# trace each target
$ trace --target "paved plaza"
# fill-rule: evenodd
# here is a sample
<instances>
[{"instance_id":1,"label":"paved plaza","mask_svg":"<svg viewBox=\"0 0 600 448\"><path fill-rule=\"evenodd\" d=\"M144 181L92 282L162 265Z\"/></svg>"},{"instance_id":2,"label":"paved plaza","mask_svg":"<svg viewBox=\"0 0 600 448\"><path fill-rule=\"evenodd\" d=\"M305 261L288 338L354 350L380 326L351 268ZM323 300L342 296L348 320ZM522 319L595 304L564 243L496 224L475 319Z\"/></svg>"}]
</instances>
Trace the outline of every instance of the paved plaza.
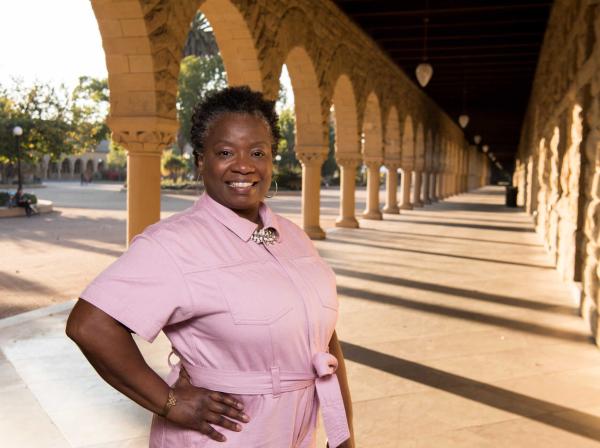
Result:
<instances>
[{"instance_id":1,"label":"paved plaza","mask_svg":"<svg viewBox=\"0 0 600 448\"><path fill-rule=\"evenodd\" d=\"M592 342L586 324L579 318L572 292L559 279L527 216L519 210L504 208L502 188L488 187L423 208L385 216L383 221L360 221L361 229L339 229L332 227L338 208L337 190L323 190L322 222L328 237L315 245L336 271L341 306L338 332L345 352L354 407L358 448L425 447L593 447L600 443L600 353ZM54 447L136 448L146 446L150 414L104 384L63 332L72 301L87 283L124 250L125 196L118 185L80 186L74 183L52 183L39 195L54 201L57 214L0 221L2 253L0 260L0 304L6 317L0 321L0 443L3 448ZM153 345L138 341L151 366L162 374L167 371L168 342L161 336ZM271 201L275 210L299 222L300 195L283 194ZM164 195L162 208L165 216L191 205L194 197ZM364 209L364 191L358 191L357 211ZM18 313L48 305L52 306L24 314ZM318 447L325 446L321 429Z\"/></svg>"}]
</instances>

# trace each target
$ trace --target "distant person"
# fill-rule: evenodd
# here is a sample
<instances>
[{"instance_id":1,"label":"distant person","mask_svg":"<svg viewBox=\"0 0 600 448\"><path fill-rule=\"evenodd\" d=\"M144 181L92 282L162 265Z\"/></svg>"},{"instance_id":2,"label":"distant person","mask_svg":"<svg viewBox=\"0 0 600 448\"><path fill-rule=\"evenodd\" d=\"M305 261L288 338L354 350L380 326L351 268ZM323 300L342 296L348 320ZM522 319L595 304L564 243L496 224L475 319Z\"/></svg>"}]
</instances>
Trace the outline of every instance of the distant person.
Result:
<instances>
[{"instance_id":1,"label":"distant person","mask_svg":"<svg viewBox=\"0 0 600 448\"><path fill-rule=\"evenodd\" d=\"M80 177L80 185L83 186L86 182L85 176L83 172L81 172Z\"/></svg>"},{"instance_id":2,"label":"distant person","mask_svg":"<svg viewBox=\"0 0 600 448\"><path fill-rule=\"evenodd\" d=\"M26 215L29 217L38 212L30 199L26 197L23 191L22 187L19 187L14 197L14 202L16 206L25 208Z\"/></svg>"}]
</instances>

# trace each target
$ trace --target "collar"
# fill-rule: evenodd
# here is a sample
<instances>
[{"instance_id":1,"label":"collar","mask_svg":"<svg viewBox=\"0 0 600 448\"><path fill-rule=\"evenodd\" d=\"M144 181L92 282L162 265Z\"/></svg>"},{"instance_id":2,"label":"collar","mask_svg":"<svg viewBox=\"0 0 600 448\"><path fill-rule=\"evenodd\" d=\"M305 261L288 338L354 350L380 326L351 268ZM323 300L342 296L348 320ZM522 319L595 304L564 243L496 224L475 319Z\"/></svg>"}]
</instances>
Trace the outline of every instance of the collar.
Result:
<instances>
[{"instance_id":1,"label":"collar","mask_svg":"<svg viewBox=\"0 0 600 448\"><path fill-rule=\"evenodd\" d=\"M210 213L214 218L238 236L242 240L246 242L250 241L252 233L258 228L257 224L239 216L232 210L214 200L205 191L196 202L194 209L204 209ZM263 201L259 208L259 214L265 228L271 227L277 231L279 243L281 240L281 229L277 217Z\"/></svg>"}]
</instances>

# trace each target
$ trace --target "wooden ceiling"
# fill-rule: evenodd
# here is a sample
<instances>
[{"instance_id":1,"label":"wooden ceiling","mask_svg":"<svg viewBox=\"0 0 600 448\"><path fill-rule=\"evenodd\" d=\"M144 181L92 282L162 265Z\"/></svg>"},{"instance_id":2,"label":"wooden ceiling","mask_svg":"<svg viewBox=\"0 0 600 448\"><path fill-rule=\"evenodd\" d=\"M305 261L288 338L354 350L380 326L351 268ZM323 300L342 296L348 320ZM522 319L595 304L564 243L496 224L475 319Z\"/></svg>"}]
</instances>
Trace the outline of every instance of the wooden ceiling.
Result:
<instances>
[{"instance_id":1,"label":"wooden ceiling","mask_svg":"<svg viewBox=\"0 0 600 448\"><path fill-rule=\"evenodd\" d=\"M415 68L424 58L424 23L427 18L427 60L434 69L433 78L423 90L455 120L464 111L471 117L465 132L467 137L472 143L473 136L479 134L505 167L510 169L518 145L521 125L527 104L552 2L547 0L517 1L513 0L333 0L336 4L386 52L416 83Z\"/></svg>"}]
</instances>

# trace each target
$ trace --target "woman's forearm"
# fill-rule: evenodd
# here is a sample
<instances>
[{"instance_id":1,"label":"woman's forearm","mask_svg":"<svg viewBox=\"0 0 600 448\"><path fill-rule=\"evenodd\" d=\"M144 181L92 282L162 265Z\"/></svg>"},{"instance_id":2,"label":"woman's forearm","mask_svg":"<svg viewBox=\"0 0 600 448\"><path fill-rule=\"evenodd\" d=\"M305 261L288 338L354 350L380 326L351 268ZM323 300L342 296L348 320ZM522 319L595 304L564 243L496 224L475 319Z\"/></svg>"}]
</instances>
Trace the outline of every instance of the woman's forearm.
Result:
<instances>
[{"instance_id":1,"label":"woman's forearm","mask_svg":"<svg viewBox=\"0 0 600 448\"><path fill-rule=\"evenodd\" d=\"M69 317L66 330L68 336L75 341L90 363L103 379L116 389L150 411L157 413L161 412L168 396L169 386L146 363L130 333L114 319L101 310L85 301L80 299L75 306Z\"/></svg>"},{"instance_id":2,"label":"woman's forearm","mask_svg":"<svg viewBox=\"0 0 600 448\"><path fill-rule=\"evenodd\" d=\"M352 440L354 439L354 435L352 419L353 417L351 397L348 383L347 376L343 354L335 330L329 344L329 351L338 361L338 367L336 371L342 395L349 428L352 436Z\"/></svg>"}]
</instances>

